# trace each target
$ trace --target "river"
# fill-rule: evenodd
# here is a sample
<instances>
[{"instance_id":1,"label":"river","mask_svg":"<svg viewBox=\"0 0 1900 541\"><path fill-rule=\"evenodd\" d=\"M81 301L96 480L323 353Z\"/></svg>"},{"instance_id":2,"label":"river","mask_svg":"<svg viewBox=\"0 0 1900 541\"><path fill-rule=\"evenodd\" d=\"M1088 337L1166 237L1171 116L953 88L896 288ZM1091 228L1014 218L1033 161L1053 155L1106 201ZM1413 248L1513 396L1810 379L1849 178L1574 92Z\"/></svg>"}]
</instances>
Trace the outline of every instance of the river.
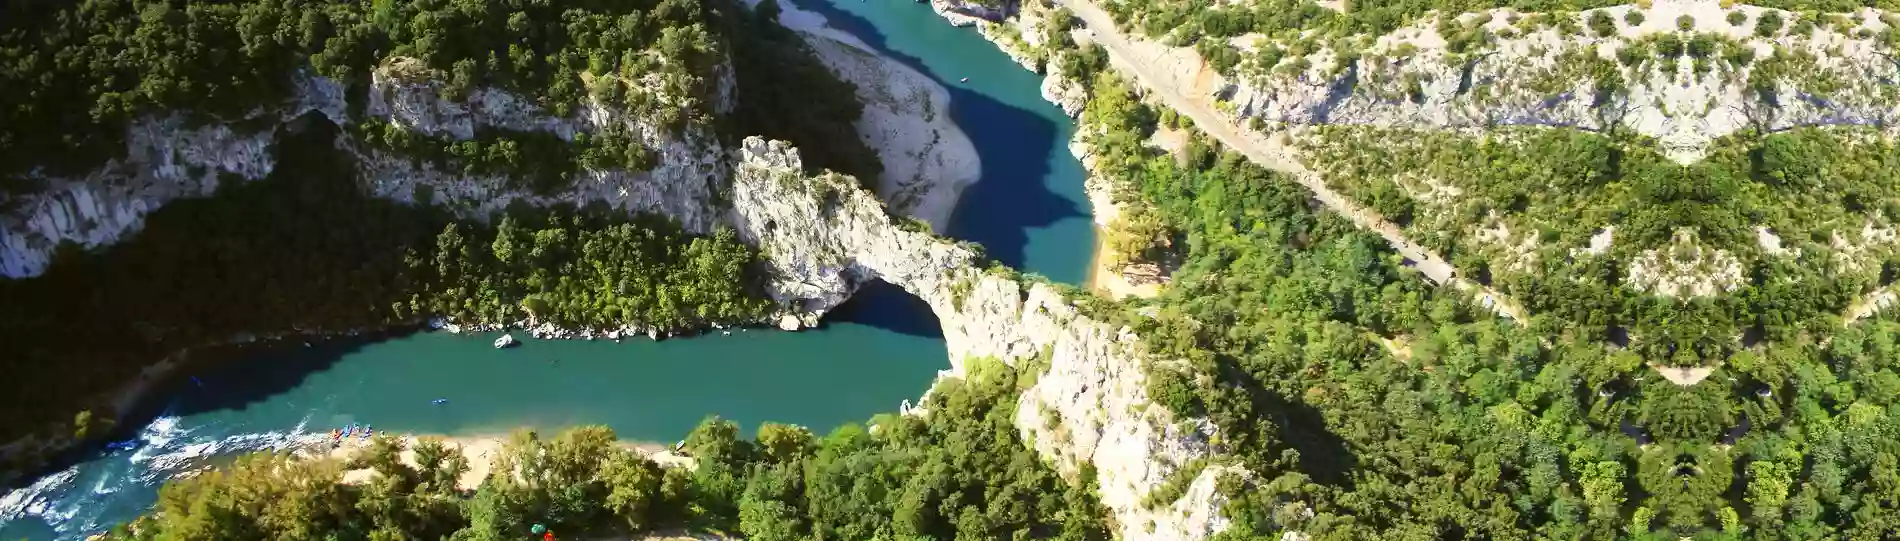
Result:
<instances>
[{"instance_id":1,"label":"river","mask_svg":"<svg viewBox=\"0 0 1900 541\"><path fill-rule=\"evenodd\" d=\"M498 351L489 346L495 335L418 334L374 340L338 340L312 344L290 343L257 351L247 359L191 375L156 394L146 417L133 420L120 437L138 441L135 450L104 450L0 496L0 539L80 540L149 509L163 480L242 452L273 448L350 423L366 423L386 431L472 436L596 423L610 425L625 439L660 442L676 441L708 414L739 421L749 432L764 420L800 424L819 431L897 409L901 401L918 397L948 360L937 323L924 304L891 286L872 285L831 315L823 328L797 333L752 329L662 341L528 341L523 347ZM964 192L946 235L981 243L992 258L1073 285L1084 282L1094 241L1079 163L1065 150L1074 125L1039 96L1039 80L970 30L950 27L924 5L907 0L807 0L799 6L826 15L836 26L936 79L952 91L952 117L975 143L983 163L983 178Z\"/></svg>"}]
</instances>

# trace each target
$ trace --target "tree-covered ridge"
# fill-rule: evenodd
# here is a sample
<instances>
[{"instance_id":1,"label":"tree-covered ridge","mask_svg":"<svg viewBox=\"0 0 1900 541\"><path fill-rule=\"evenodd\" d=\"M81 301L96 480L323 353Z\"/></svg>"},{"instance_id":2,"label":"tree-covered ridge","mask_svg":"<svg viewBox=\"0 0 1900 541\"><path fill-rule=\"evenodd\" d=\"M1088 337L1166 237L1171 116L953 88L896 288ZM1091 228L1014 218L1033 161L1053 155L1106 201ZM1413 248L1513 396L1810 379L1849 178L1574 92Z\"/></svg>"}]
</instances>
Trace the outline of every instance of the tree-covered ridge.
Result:
<instances>
[{"instance_id":1,"label":"tree-covered ridge","mask_svg":"<svg viewBox=\"0 0 1900 541\"><path fill-rule=\"evenodd\" d=\"M1898 326L1883 319L1846 327L1823 313L1744 347L1724 342L1721 368L1691 387L1668 382L1646 364L1669 359L1662 348L1616 347L1601 325L1591 331L1561 310L1521 326L1480 311L1455 290L1427 287L1379 238L1326 211L1315 211L1302 187L1197 137L1180 153L1164 152L1145 143L1159 126L1189 127L1136 99L1111 75L1097 80L1084 120L1093 162L1126 206L1139 206L1151 252L1183 261L1160 297L1133 305L1126 318L1161 358L1185 359L1186 365L1151 365L1150 395L1177 414L1206 416L1220 428L1216 464L1244 466L1250 477L1228 476L1222 484L1233 526L1220 539L1275 539L1294 531L1319 539L1678 539L1880 538L1893 532L1900 514L1886 495L1892 457ZM1517 216L1533 216L1507 203L1572 186L1697 180L1707 172L1632 154L1593 135L1546 132L1435 142L1394 135L1390 140L1353 139L1359 165L1421 174L1459 172L1468 197ZM1649 297L1640 317L1711 318L1724 333L1732 329L1728 312ZM1697 214L1698 205L1728 209L1690 197L1652 200L1648 212ZM1562 201L1582 208L1551 217L1588 216L1609 197L1577 193ZM1852 165L1856 150L1880 151L1880 145L1828 143L1832 158ZM1802 297L1772 284L1758 297L1791 302ZM1584 282L1577 297L1629 298ZM1562 288L1579 277L1560 273L1545 277L1541 287ZM1849 182L1819 180L1847 198ZM1180 494L1157 488L1162 503ZM1585 244L1593 231L1577 227Z\"/></svg>"},{"instance_id":2,"label":"tree-covered ridge","mask_svg":"<svg viewBox=\"0 0 1900 541\"><path fill-rule=\"evenodd\" d=\"M27 1L6 3L0 19L0 133L0 176L15 190L33 188L34 171L59 177L81 173L122 152L124 125L140 115L181 111L206 120L238 121L280 107L297 92L299 72L307 68L360 90L377 64L393 57L413 58L441 74L451 98L483 85L509 89L531 97L556 116L565 116L590 92L639 115L679 119L707 118L715 68L725 54L725 44L712 33L716 2L662 1L361 1L249 0L237 3L170 0L88 0L83 2Z\"/></svg>"},{"instance_id":3,"label":"tree-covered ridge","mask_svg":"<svg viewBox=\"0 0 1900 541\"><path fill-rule=\"evenodd\" d=\"M1073 480L1060 477L1018 438L1013 423L1020 376L1000 362L974 362L969 377L940 384L925 402L928 416L878 416L866 427L846 424L819 438L802 427L765 423L753 440L740 439L735 423L708 418L684 440L695 467L662 466L617 443L612 431L603 427L573 428L547 439L517 432L490 464L490 475L471 493L456 489L468 459L437 440L422 439L411 448L416 458L411 464L398 459L404 445L385 436L347 460L298 460L282 454L253 455L222 471L167 484L153 513L109 534L107 539L192 540L257 539L419 539L492 540L525 538L532 524L542 524L567 539L681 530L736 535L760 541L816 539L1057 539L1065 541L1108 541L1104 515L1087 470ZM375 475L361 484L342 484L345 470L372 469Z\"/></svg>"},{"instance_id":4,"label":"tree-covered ridge","mask_svg":"<svg viewBox=\"0 0 1900 541\"><path fill-rule=\"evenodd\" d=\"M0 280L0 340L8 347L0 367L20 384L6 395L4 432L9 440L52 423L65 424L79 409L92 408L107 416L101 397L135 378L146 366L176 353L245 336L291 332L336 332L414 322L425 316L448 315L470 323L511 324L533 314L538 321L605 330L630 326L665 330L757 321L768 314L758 253L727 231L695 238L664 218L609 213L601 209L516 209L488 225L477 219L458 219L439 207L405 205L364 195L353 156L332 146L339 130L316 114L280 130L276 152L278 167L267 179L246 182L230 179L214 197L180 201L152 213L140 235L92 254L68 245L42 277Z\"/></svg>"},{"instance_id":5,"label":"tree-covered ridge","mask_svg":"<svg viewBox=\"0 0 1900 541\"><path fill-rule=\"evenodd\" d=\"M1893 218L1900 209L1895 143L1876 131L1857 128L1813 128L1724 139L1706 160L1684 166L1665 160L1646 142L1576 132L1526 128L1475 136L1400 130L1330 127L1308 141L1309 156L1332 186L1407 226L1408 235L1447 254L1461 270L1492 282L1521 302L1539 320L1534 327L1620 341L1654 363L1712 366L1759 341L1778 342L1832 333L1853 304L1889 281L1900 247L1894 243Z\"/></svg>"}]
</instances>

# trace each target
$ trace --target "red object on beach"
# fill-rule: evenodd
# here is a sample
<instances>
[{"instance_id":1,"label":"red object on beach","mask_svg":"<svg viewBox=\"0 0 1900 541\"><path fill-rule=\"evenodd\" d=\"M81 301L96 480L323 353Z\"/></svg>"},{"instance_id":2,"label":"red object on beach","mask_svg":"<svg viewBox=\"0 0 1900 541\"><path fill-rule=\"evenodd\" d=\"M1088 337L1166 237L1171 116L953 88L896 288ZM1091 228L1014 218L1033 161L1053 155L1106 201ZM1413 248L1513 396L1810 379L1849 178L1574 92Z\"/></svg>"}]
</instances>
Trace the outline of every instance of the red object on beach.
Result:
<instances>
[{"instance_id":1,"label":"red object on beach","mask_svg":"<svg viewBox=\"0 0 1900 541\"><path fill-rule=\"evenodd\" d=\"M543 541L555 541L555 537L552 531L547 531L543 536Z\"/></svg>"}]
</instances>

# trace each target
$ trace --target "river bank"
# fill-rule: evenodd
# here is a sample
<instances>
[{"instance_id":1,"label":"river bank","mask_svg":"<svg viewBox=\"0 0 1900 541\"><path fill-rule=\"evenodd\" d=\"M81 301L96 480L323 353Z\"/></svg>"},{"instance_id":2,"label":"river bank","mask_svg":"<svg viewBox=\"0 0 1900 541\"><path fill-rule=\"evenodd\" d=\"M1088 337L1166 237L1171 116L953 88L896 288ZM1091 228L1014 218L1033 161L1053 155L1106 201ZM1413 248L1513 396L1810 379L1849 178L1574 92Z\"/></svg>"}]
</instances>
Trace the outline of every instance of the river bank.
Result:
<instances>
[{"instance_id":1,"label":"river bank","mask_svg":"<svg viewBox=\"0 0 1900 541\"><path fill-rule=\"evenodd\" d=\"M376 434L374 438L393 438L401 447L400 459L403 464L416 467L414 447L424 440L437 441L458 452L466 459L469 468L457 479L457 489L473 492L488 477L512 438L511 434L495 434L456 436L433 434ZM334 440L327 434L310 434L297 442L297 447L289 451L302 458L315 460L326 459L346 462L372 446L373 438L366 436L346 437ZM620 447L633 451L663 467L681 467L690 469L696 466L692 458L675 451L672 445L650 442L623 440L618 442ZM376 474L371 468L344 471L342 482L348 484L361 484L371 481Z\"/></svg>"},{"instance_id":2,"label":"river bank","mask_svg":"<svg viewBox=\"0 0 1900 541\"><path fill-rule=\"evenodd\" d=\"M895 59L882 54L861 39L832 25L824 15L802 9L790 1L781 1L778 23L801 34L822 62L841 79L853 83L864 110L855 127L862 142L877 151L884 168L878 180L877 193L895 213L923 220L936 231L946 231L952 214L965 189L981 178L982 161L971 138L950 117L952 99L947 89L927 75ZM759 0L746 0L755 7Z\"/></svg>"},{"instance_id":3,"label":"river bank","mask_svg":"<svg viewBox=\"0 0 1900 541\"><path fill-rule=\"evenodd\" d=\"M1042 76L1041 93L1044 100L1061 108L1070 118L1079 121L1088 97L1080 82L1066 76L1053 61L1054 50L1046 43L1045 10L1053 9L1035 0L1021 3L1015 13L992 10L981 5L954 0L929 0L932 10L954 27L975 27L978 34L1008 55L1021 67ZM1123 209L1113 198L1113 188L1108 181L1097 176L1086 139L1088 130L1078 129L1069 143L1069 150L1082 164L1087 174L1084 186L1095 233L1085 283L1086 287L1116 299L1133 297L1148 298L1159 294L1166 278L1136 280L1130 276L1110 242ZM1072 31L1071 35L1079 41L1087 40L1088 31Z\"/></svg>"}]
</instances>

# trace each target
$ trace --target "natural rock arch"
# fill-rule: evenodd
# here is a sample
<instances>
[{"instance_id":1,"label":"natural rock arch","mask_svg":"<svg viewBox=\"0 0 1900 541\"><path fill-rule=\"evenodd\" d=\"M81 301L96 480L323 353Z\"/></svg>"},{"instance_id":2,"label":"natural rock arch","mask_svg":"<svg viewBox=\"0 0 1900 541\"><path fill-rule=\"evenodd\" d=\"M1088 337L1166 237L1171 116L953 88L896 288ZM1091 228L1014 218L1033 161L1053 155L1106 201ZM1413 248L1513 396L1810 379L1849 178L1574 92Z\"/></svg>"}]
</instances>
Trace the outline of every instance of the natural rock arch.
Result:
<instances>
[{"instance_id":1,"label":"natural rock arch","mask_svg":"<svg viewBox=\"0 0 1900 541\"><path fill-rule=\"evenodd\" d=\"M1185 540L1209 537L1223 527L1214 483L1223 473L1236 470L1213 466L1202 471L1180 499L1152 510L1143 504L1149 490L1162 485L1177 468L1210 454L1211 423L1182 423L1147 397L1145 350L1129 329L1090 318L1050 284L1026 281L984 268L984 261L971 249L928 233L900 226L874 197L858 189L850 178L831 174L805 176L796 150L785 143L752 137L739 146L731 190L732 222L746 240L762 248L773 269L772 295L785 306L836 306L860 284L873 279L884 280L927 302L941 324L951 365L947 377L960 377L967 359L991 357L1020 368L1035 366L1046 357L1048 368L1020 400L1015 425L1043 456L1071 474L1085 461L1095 466L1103 503L1110 508L1125 540Z\"/></svg>"}]
</instances>

